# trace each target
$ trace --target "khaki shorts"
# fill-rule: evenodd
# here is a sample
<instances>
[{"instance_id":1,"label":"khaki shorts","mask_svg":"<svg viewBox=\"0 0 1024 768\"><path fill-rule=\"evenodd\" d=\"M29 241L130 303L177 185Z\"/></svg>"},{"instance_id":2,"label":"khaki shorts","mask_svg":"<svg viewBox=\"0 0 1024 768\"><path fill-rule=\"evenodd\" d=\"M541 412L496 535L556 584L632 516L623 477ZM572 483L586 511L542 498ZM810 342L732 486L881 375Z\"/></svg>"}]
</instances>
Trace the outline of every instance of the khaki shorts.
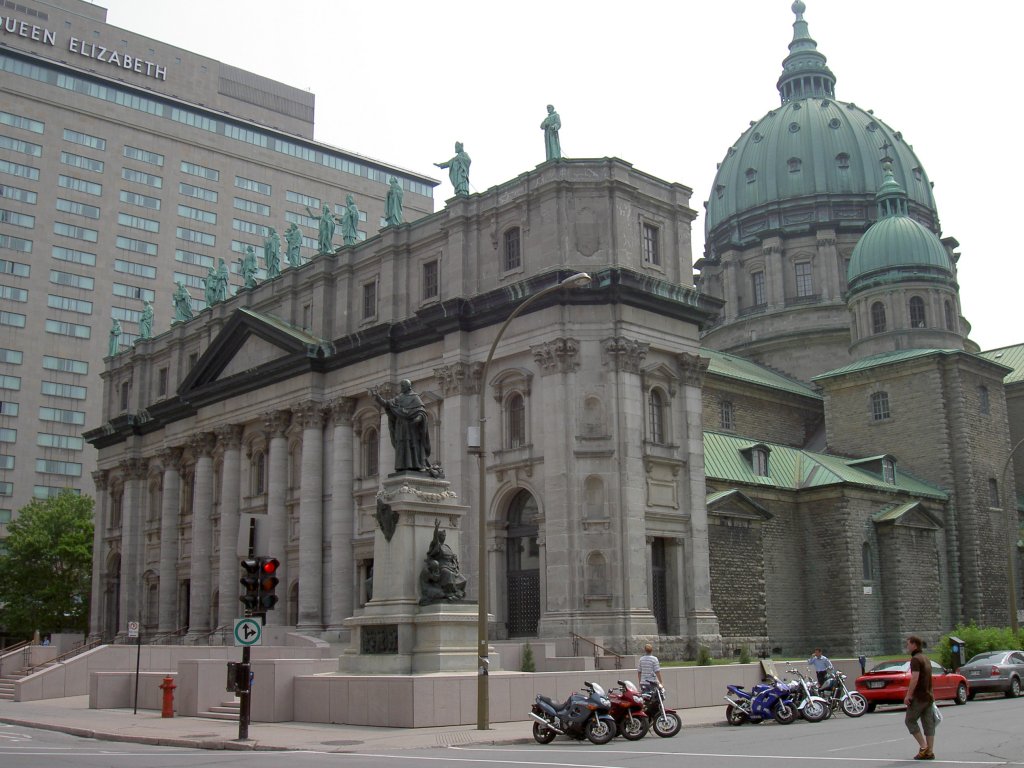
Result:
<instances>
[{"instance_id":1,"label":"khaki shorts","mask_svg":"<svg viewBox=\"0 0 1024 768\"><path fill-rule=\"evenodd\" d=\"M914 734L922 729L926 737L935 735L936 723L934 717L933 703L931 699L921 700L914 698L906 710L905 723L910 734Z\"/></svg>"}]
</instances>

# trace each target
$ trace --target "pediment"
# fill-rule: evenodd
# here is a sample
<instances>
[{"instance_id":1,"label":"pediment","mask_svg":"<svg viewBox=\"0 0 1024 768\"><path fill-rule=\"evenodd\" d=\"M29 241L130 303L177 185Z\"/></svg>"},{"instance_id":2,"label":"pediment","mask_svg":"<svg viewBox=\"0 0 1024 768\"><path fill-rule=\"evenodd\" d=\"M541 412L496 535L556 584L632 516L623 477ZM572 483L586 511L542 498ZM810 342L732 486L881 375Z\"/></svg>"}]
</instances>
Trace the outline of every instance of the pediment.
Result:
<instances>
[{"instance_id":1,"label":"pediment","mask_svg":"<svg viewBox=\"0 0 1024 768\"><path fill-rule=\"evenodd\" d=\"M736 489L709 494L706 498L706 510L709 515L767 521L774 516L764 507L745 493Z\"/></svg>"},{"instance_id":2,"label":"pediment","mask_svg":"<svg viewBox=\"0 0 1024 768\"><path fill-rule=\"evenodd\" d=\"M872 515L873 522L879 526L887 525L917 528L929 530L939 530L943 528L941 521L924 507L920 501L913 501L898 505L891 505Z\"/></svg>"}]
</instances>

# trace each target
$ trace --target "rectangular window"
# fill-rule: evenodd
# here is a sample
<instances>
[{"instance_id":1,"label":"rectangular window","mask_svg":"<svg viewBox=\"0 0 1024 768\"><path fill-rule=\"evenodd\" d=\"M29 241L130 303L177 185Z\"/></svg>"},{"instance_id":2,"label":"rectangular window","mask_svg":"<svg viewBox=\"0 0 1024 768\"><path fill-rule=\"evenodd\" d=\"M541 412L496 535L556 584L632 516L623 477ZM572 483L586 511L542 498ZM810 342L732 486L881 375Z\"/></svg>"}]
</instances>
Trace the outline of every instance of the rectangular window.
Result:
<instances>
[{"instance_id":1,"label":"rectangular window","mask_svg":"<svg viewBox=\"0 0 1024 768\"><path fill-rule=\"evenodd\" d=\"M72 488L65 486L60 487L43 485L33 485L33 496L40 499L55 498L62 493L69 490L77 495L81 495L81 490L76 488Z\"/></svg>"},{"instance_id":2,"label":"rectangular window","mask_svg":"<svg viewBox=\"0 0 1024 768\"><path fill-rule=\"evenodd\" d=\"M41 459L36 459L36 473L55 474L77 477L81 476L82 470L82 464L80 463L55 460Z\"/></svg>"},{"instance_id":3,"label":"rectangular window","mask_svg":"<svg viewBox=\"0 0 1024 768\"><path fill-rule=\"evenodd\" d=\"M139 229L151 233L159 233L159 221L124 213L118 213L118 224L125 227Z\"/></svg>"},{"instance_id":4,"label":"rectangular window","mask_svg":"<svg viewBox=\"0 0 1024 768\"><path fill-rule=\"evenodd\" d=\"M123 203L138 206L157 211L161 209L161 199L148 196L138 193L125 190L120 190L119 200Z\"/></svg>"},{"instance_id":5,"label":"rectangular window","mask_svg":"<svg viewBox=\"0 0 1024 768\"><path fill-rule=\"evenodd\" d=\"M67 286L91 291L94 287L94 278L56 270L50 270L49 277L49 281L54 284Z\"/></svg>"},{"instance_id":6,"label":"rectangular window","mask_svg":"<svg viewBox=\"0 0 1024 768\"><path fill-rule=\"evenodd\" d=\"M51 308L74 312L88 315L92 313L92 302L88 301L50 294L48 294L48 300L47 305Z\"/></svg>"},{"instance_id":7,"label":"rectangular window","mask_svg":"<svg viewBox=\"0 0 1024 768\"><path fill-rule=\"evenodd\" d=\"M164 155L157 153L144 150L126 145L123 150L123 154L127 158L135 160L160 167L164 166Z\"/></svg>"},{"instance_id":8,"label":"rectangular window","mask_svg":"<svg viewBox=\"0 0 1024 768\"><path fill-rule=\"evenodd\" d=\"M157 175L150 174L127 167L122 168L122 178L127 181L143 184L155 188L162 188L162 177Z\"/></svg>"},{"instance_id":9,"label":"rectangular window","mask_svg":"<svg viewBox=\"0 0 1024 768\"><path fill-rule=\"evenodd\" d=\"M437 260L431 260L423 264L423 298L426 299L436 298L439 294L439 273Z\"/></svg>"},{"instance_id":10,"label":"rectangular window","mask_svg":"<svg viewBox=\"0 0 1024 768\"><path fill-rule=\"evenodd\" d=\"M176 227L176 236L180 239L190 242L192 242L207 246L215 246L216 240L215 235L194 230L182 227Z\"/></svg>"},{"instance_id":11,"label":"rectangular window","mask_svg":"<svg viewBox=\"0 0 1024 768\"><path fill-rule=\"evenodd\" d=\"M4 259L0 259L0 274L9 274L21 277L30 277L30 265L24 263L16 262Z\"/></svg>"},{"instance_id":12,"label":"rectangular window","mask_svg":"<svg viewBox=\"0 0 1024 768\"><path fill-rule=\"evenodd\" d=\"M114 282L112 286L113 295L116 296L153 302L155 299L155 291L137 286Z\"/></svg>"},{"instance_id":13,"label":"rectangular window","mask_svg":"<svg viewBox=\"0 0 1024 768\"><path fill-rule=\"evenodd\" d=\"M26 323L26 315L18 313L11 312L4 310L0 310L0 325L18 328L24 328Z\"/></svg>"},{"instance_id":14,"label":"rectangular window","mask_svg":"<svg viewBox=\"0 0 1024 768\"><path fill-rule=\"evenodd\" d=\"M871 404L872 417L873 421L878 421L885 420L890 418L890 411L888 394L884 392L872 393L870 400Z\"/></svg>"},{"instance_id":15,"label":"rectangular window","mask_svg":"<svg viewBox=\"0 0 1024 768\"><path fill-rule=\"evenodd\" d=\"M240 176L235 176L235 185L236 187L268 196L271 195L272 190L271 185L260 182Z\"/></svg>"},{"instance_id":16,"label":"rectangular window","mask_svg":"<svg viewBox=\"0 0 1024 768\"><path fill-rule=\"evenodd\" d=\"M756 272L752 274L753 300L753 306L763 306L766 304L765 285L765 272Z\"/></svg>"},{"instance_id":17,"label":"rectangular window","mask_svg":"<svg viewBox=\"0 0 1024 768\"><path fill-rule=\"evenodd\" d=\"M177 208L178 215L189 219L209 224L216 224L217 218L216 213L180 204Z\"/></svg>"},{"instance_id":18,"label":"rectangular window","mask_svg":"<svg viewBox=\"0 0 1024 768\"><path fill-rule=\"evenodd\" d=\"M180 282L184 284L188 287L195 288L202 290L205 288L205 277L198 276L184 273L174 272L173 275L173 281L176 283Z\"/></svg>"},{"instance_id":19,"label":"rectangular window","mask_svg":"<svg viewBox=\"0 0 1024 768\"><path fill-rule=\"evenodd\" d=\"M90 266L96 266L96 254L58 246L52 247L52 257L58 260Z\"/></svg>"},{"instance_id":20,"label":"rectangular window","mask_svg":"<svg viewBox=\"0 0 1024 768\"><path fill-rule=\"evenodd\" d=\"M216 203L218 200L218 192L210 189L181 182L179 185L179 190L180 194L210 202Z\"/></svg>"},{"instance_id":21,"label":"rectangular window","mask_svg":"<svg viewBox=\"0 0 1024 768\"><path fill-rule=\"evenodd\" d=\"M176 249L175 254L176 260L183 263L192 264L208 268L215 266L215 261L213 257L185 250Z\"/></svg>"},{"instance_id":22,"label":"rectangular window","mask_svg":"<svg viewBox=\"0 0 1024 768\"><path fill-rule=\"evenodd\" d=\"M56 203L56 210L63 212L77 215L96 220L100 219L100 207L91 205L80 202L57 198Z\"/></svg>"},{"instance_id":23,"label":"rectangular window","mask_svg":"<svg viewBox=\"0 0 1024 768\"><path fill-rule=\"evenodd\" d=\"M14 469L15 465L15 457L8 455L0 455L0 470L10 470Z\"/></svg>"},{"instance_id":24,"label":"rectangular window","mask_svg":"<svg viewBox=\"0 0 1024 768\"><path fill-rule=\"evenodd\" d=\"M61 397L78 400L85 400L87 395L87 388L82 386L43 380L41 383L41 394L49 396Z\"/></svg>"},{"instance_id":25,"label":"rectangular window","mask_svg":"<svg viewBox=\"0 0 1024 768\"><path fill-rule=\"evenodd\" d=\"M30 229L34 228L35 218L34 216L7 209L0 209L0 223L12 225Z\"/></svg>"},{"instance_id":26,"label":"rectangular window","mask_svg":"<svg viewBox=\"0 0 1024 768\"><path fill-rule=\"evenodd\" d=\"M47 319L45 323L45 329L48 333L82 339L89 339L91 335L91 330L90 326Z\"/></svg>"},{"instance_id":27,"label":"rectangular window","mask_svg":"<svg viewBox=\"0 0 1024 768\"><path fill-rule=\"evenodd\" d=\"M102 173L104 169L104 162L91 158L64 151L60 152L60 162L66 165L98 173Z\"/></svg>"},{"instance_id":28,"label":"rectangular window","mask_svg":"<svg viewBox=\"0 0 1024 768\"><path fill-rule=\"evenodd\" d=\"M659 240L659 228L647 223L642 223L642 256L643 262L652 265L657 266L661 265L660 247Z\"/></svg>"},{"instance_id":29,"label":"rectangular window","mask_svg":"<svg viewBox=\"0 0 1024 768\"><path fill-rule=\"evenodd\" d=\"M167 392L168 376L168 367L162 367L158 370L157 391L157 395L161 397L166 396Z\"/></svg>"},{"instance_id":30,"label":"rectangular window","mask_svg":"<svg viewBox=\"0 0 1024 768\"><path fill-rule=\"evenodd\" d=\"M84 446L84 442L83 438L79 437L49 433L37 433L37 445L41 447L50 448L55 448L65 450L83 450Z\"/></svg>"},{"instance_id":31,"label":"rectangular window","mask_svg":"<svg viewBox=\"0 0 1024 768\"><path fill-rule=\"evenodd\" d=\"M82 411L45 407L39 407L39 419L43 421L77 425L85 425L85 413Z\"/></svg>"},{"instance_id":32,"label":"rectangular window","mask_svg":"<svg viewBox=\"0 0 1024 768\"><path fill-rule=\"evenodd\" d=\"M116 246L120 249L152 256L157 255L158 249L158 244L122 236L117 236L116 241Z\"/></svg>"},{"instance_id":33,"label":"rectangular window","mask_svg":"<svg viewBox=\"0 0 1024 768\"><path fill-rule=\"evenodd\" d=\"M8 497L13 495L13 483L5 481L0 482L0 496L4 497Z\"/></svg>"},{"instance_id":34,"label":"rectangular window","mask_svg":"<svg viewBox=\"0 0 1024 768\"><path fill-rule=\"evenodd\" d=\"M6 348L0 348L0 363L5 363L14 365L18 365L22 364L23 358L23 352L19 350L15 350Z\"/></svg>"},{"instance_id":35,"label":"rectangular window","mask_svg":"<svg viewBox=\"0 0 1024 768\"><path fill-rule=\"evenodd\" d=\"M27 190L12 186L0 184L0 198L13 200L27 204L32 205L36 204L37 200L37 193L33 191Z\"/></svg>"},{"instance_id":36,"label":"rectangular window","mask_svg":"<svg viewBox=\"0 0 1024 768\"><path fill-rule=\"evenodd\" d=\"M23 303L28 301L28 293L25 289L4 285L0 285L0 299L3 299Z\"/></svg>"},{"instance_id":37,"label":"rectangular window","mask_svg":"<svg viewBox=\"0 0 1024 768\"><path fill-rule=\"evenodd\" d=\"M363 314L362 316L364 320L373 319L377 313L377 305L376 282L371 282L363 285Z\"/></svg>"},{"instance_id":38,"label":"rectangular window","mask_svg":"<svg viewBox=\"0 0 1024 768\"><path fill-rule=\"evenodd\" d=\"M0 172L8 174L17 177L38 181L40 172L38 168L19 164L0 159Z\"/></svg>"},{"instance_id":39,"label":"rectangular window","mask_svg":"<svg viewBox=\"0 0 1024 768\"><path fill-rule=\"evenodd\" d=\"M23 238L19 238L4 234L0 234L0 248L13 251L25 253L31 253L33 241ZM0 260L6 263L15 263L13 262L6 262L6 260ZM0 272L4 271L1 267Z\"/></svg>"},{"instance_id":40,"label":"rectangular window","mask_svg":"<svg viewBox=\"0 0 1024 768\"><path fill-rule=\"evenodd\" d=\"M94 196L102 196L102 184L64 175L58 175L58 186Z\"/></svg>"},{"instance_id":41,"label":"rectangular window","mask_svg":"<svg viewBox=\"0 0 1024 768\"><path fill-rule=\"evenodd\" d=\"M17 430L9 428L0 428L0 442L5 443L15 443L17 438Z\"/></svg>"},{"instance_id":42,"label":"rectangular window","mask_svg":"<svg viewBox=\"0 0 1024 768\"><path fill-rule=\"evenodd\" d=\"M267 227L256 223L238 219L232 219L232 226L234 230L263 237L268 236L269 232Z\"/></svg>"},{"instance_id":43,"label":"rectangular window","mask_svg":"<svg viewBox=\"0 0 1024 768\"><path fill-rule=\"evenodd\" d=\"M19 412L19 403L10 401L0 401L0 416L17 416Z\"/></svg>"},{"instance_id":44,"label":"rectangular window","mask_svg":"<svg viewBox=\"0 0 1024 768\"><path fill-rule=\"evenodd\" d=\"M43 154L41 145L25 141L2 135L0 135L0 149L4 149L34 157L39 157Z\"/></svg>"},{"instance_id":45,"label":"rectangular window","mask_svg":"<svg viewBox=\"0 0 1024 768\"><path fill-rule=\"evenodd\" d=\"M213 181L219 181L220 171L197 164L182 161L180 167L181 171L187 174L201 177Z\"/></svg>"},{"instance_id":46,"label":"rectangular window","mask_svg":"<svg viewBox=\"0 0 1024 768\"><path fill-rule=\"evenodd\" d=\"M0 389L14 391L19 391L21 388L21 377L8 375L0 375Z\"/></svg>"},{"instance_id":47,"label":"rectangular window","mask_svg":"<svg viewBox=\"0 0 1024 768\"><path fill-rule=\"evenodd\" d=\"M4 111L0 111L0 125L5 125L39 134L44 133L44 123L39 121Z\"/></svg>"},{"instance_id":48,"label":"rectangular window","mask_svg":"<svg viewBox=\"0 0 1024 768\"><path fill-rule=\"evenodd\" d=\"M141 317L141 312L117 306L111 306L111 316L116 319L123 321L138 323Z\"/></svg>"},{"instance_id":49,"label":"rectangular window","mask_svg":"<svg viewBox=\"0 0 1024 768\"><path fill-rule=\"evenodd\" d=\"M88 362L84 361L53 356L48 355L44 355L42 359L42 367L47 370L51 370L77 374L88 374L89 366Z\"/></svg>"},{"instance_id":50,"label":"rectangular window","mask_svg":"<svg viewBox=\"0 0 1024 768\"><path fill-rule=\"evenodd\" d=\"M234 208L259 215L270 216L271 210L268 205L249 200L243 198L235 197L233 201Z\"/></svg>"},{"instance_id":51,"label":"rectangular window","mask_svg":"<svg viewBox=\"0 0 1024 768\"><path fill-rule=\"evenodd\" d=\"M503 270L507 272L520 269L521 265L521 254L520 231L518 227L505 231L504 240L504 251Z\"/></svg>"},{"instance_id":52,"label":"rectangular window","mask_svg":"<svg viewBox=\"0 0 1024 768\"><path fill-rule=\"evenodd\" d=\"M102 138L97 137L84 133L68 129L64 129L63 134L63 138L68 141L102 151L106 149L106 140Z\"/></svg>"},{"instance_id":53,"label":"rectangular window","mask_svg":"<svg viewBox=\"0 0 1024 768\"><path fill-rule=\"evenodd\" d=\"M59 221L54 223L53 230L55 234L92 243L98 242L98 231L90 228L76 226Z\"/></svg>"},{"instance_id":54,"label":"rectangular window","mask_svg":"<svg viewBox=\"0 0 1024 768\"><path fill-rule=\"evenodd\" d=\"M314 209L318 209L321 207L321 203L320 199L307 195L289 190L286 190L286 200L289 202L296 203Z\"/></svg>"},{"instance_id":55,"label":"rectangular window","mask_svg":"<svg viewBox=\"0 0 1024 768\"><path fill-rule=\"evenodd\" d=\"M808 297L813 295L812 266L810 262L800 262L795 264L795 271L796 291L798 297Z\"/></svg>"},{"instance_id":56,"label":"rectangular window","mask_svg":"<svg viewBox=\"0 0 1024 768\"><path fill-rule=\"evenodd\" d=\"M116 259L114 263L114 267L115 271L149 278L156 278L157 273L157 269L152 266L124 260Z\"/></svg>"}]
</instances>

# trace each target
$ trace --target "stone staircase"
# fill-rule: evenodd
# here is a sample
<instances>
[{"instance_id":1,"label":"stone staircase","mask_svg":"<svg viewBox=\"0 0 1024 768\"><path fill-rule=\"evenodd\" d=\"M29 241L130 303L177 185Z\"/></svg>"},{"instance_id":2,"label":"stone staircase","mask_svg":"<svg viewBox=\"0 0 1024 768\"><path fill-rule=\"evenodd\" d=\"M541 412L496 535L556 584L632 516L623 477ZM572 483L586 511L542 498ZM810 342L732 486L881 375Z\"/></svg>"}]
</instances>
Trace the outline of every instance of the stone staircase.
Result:
<instances>
[{"instance_id":1,"label":"stone staircase","mask_svg":"<svg viewBox=\"0 0 1024 768\"><path fill-rule=\"evenodd\" d=\"M16 674L5 674L0 677L0 700L4 700L13 701L15 692L15 683L24 676Z\"/></svg>"},{"instance_id":2,"label":"stone staircase","mask_svg":"<svg viewBox=\"0 0 1024 768\"><path fill-rule=\"evenodd\" d=\"M207 711L198 713L198 716L213 719L238 721L240 714L240 700L236 697L229 700L222 701L219 705L213 706Z\"/></svg>"}]
</instances>

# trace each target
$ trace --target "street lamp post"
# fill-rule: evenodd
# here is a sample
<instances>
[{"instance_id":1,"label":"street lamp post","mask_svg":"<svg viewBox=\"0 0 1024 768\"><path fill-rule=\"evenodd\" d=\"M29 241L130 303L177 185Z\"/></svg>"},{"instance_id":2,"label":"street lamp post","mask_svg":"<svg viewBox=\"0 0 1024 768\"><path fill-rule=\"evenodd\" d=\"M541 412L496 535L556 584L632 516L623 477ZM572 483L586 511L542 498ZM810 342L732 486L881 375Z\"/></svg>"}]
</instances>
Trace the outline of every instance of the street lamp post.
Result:
<instances>
[{"instance_id":1,"label":"street lamp post","mask_svg":"<svg viewBox=\"0 0 1024 768\"><path fill-rule=\"evenodd\" d=\"M1018 630L1017 609L1017 595L1014 563L1016 552L1016 543L1018 538L1017 509L1016 493L1010 493L1011 486L1008 480L1008 473L1014 453L1024 442L1023 438L1013 446L1006 460L1001 477L1004 489L1003 495L1008 501L1007 566L1009 613L1010 627L1015 636Z\"/></svg>"},{"instance_id":2,"label":"street lamp post","mask_svg":"<svg viewBox=\"0 0 1024 768\"><path fill-rule=\"evenodd\" d=\"M480 378L478 424L478 544L478 647L477 730L487 730L489 726L489 670L487 621L488 615L488 584L486 522L486 488L485 390L488 370L499 341L512 321L532 304L544 297L565 287L581 287L592 282L589 274L581 272L572 275L528 298L515 308L499 329L493 341L483 365Z\"/></svg>"}]
</instances>

